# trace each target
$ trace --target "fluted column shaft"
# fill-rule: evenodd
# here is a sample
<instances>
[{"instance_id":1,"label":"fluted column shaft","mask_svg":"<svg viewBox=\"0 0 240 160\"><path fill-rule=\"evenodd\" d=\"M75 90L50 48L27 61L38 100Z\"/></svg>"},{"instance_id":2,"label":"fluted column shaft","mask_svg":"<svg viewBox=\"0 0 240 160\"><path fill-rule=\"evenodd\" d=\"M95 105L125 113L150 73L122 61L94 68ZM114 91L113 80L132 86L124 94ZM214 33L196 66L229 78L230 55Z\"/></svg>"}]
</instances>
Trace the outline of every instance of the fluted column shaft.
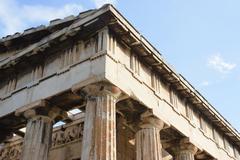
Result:
<instances>
[{"instance_id":1,"label":"fluted column shaft","mask_svg":"<svg viewBox=\"0 0 240 160\"><path fill-rule=\"evenodd\" d=\"M116 105L117 97L115 93L114 94L110 87L109 91L104 89L96 93L87 92L92 95L89 96L87 100L84 129L83 139L82 146L82 151L81 160L116 160Z\"/></svg>"},{"instance_id":2,"label":"fluted column shaft","mask_svg":"<svg viewBox=\"0 0 240 160\"><path fill-rule=\"evenodd\" d=\"M153 128L149 128L145 129L141 129L141 130L137 132L136 137L137 160L161 160L162 158L161 150L162 148L160 140L159 131L159 129Z\"/></svg>"},{"instance_id":3,"label":"fluted column shaft","mask_svg":"<svg viewBox=\"0 0 240 160\"><path fill-rule=\"evenodd\" d=\"M194 155L191 151L187 150L183 151L179 151L178 154L177 153L175 159L178 160L194 160Z\"/></svg>"},{"instance_id":4,"label":"fluted column shaft","mask_svg":"<svg viewBox=\"0 0 240 160\"><path fill-rule=\"evenodd\" d=\"M51 144L52 130L53 121L49 117L43 116L37 116L28 120L27 126L26 129L26 133L24 139L24 146L22 155L23 159L24 160L47 160L48 156L48 152Z\"/></svg>"},{"instance_id":5,"label":"fluted column shaft","mask_svg":"<svg viewBox=\"0 0 240 160\"><path fill-rule=\"evenodd\" d=\"M160 120L154 117L150 117L149 116L145 117L142 117L143 122L142 123L140 127L142 128L136 133L136 159L139 160L162 160L162 147L160 137L160 131L163 127L164 123Z\"/></svg>"},{"instance_id":6,"label":"fluted column shaft","mask_svg":"<svg viewBox=\"0 0 240 160\"><path fill-rule=\"evenodd\" d=\"M16 110L15 115L20 116L20 115L24 116L27 120L26 132L25 133L23 145L22 160L46 160L48 159L48 155L49 149L51 145L52 131L54 120L58 117L59 119L67 116L66 113L59 108L51 106L51 107L48 106L48 102L44 100L40 100L23 107Z\"/></svg>"}]
</instances>

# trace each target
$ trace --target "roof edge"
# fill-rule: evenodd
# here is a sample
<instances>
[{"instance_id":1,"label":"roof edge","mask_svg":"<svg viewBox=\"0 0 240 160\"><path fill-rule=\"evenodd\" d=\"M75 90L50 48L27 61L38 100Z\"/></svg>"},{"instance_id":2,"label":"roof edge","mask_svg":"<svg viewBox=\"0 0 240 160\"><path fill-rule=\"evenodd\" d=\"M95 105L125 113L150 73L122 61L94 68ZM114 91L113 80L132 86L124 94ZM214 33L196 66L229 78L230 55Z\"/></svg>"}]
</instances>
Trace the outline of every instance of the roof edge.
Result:
<instances>
[{"instance_id":1,"label":"roof edge","mask_svg":"<svg viewBox=\"0 0 240 160\"><path fill-rule=\"evenodd\" d=\"M221 115L196 89L181 75L179 74L168 64L166 62L161 55L161 53L153 46L148 42L146 38L137 31L129 22L113 5L109 5L110 10L117 19L127 28L144 46L150 50L156 59L158 61L162 63L170 70L172 75L176 76L182 83L186 87L195 95L198 100L200 99L204 105L202 106L204 107L208 110L210 114L220 120L226 128L228 130L236 137L239 142L240 142L240 136L238 131Z\"/></svg>"}]
</instances>

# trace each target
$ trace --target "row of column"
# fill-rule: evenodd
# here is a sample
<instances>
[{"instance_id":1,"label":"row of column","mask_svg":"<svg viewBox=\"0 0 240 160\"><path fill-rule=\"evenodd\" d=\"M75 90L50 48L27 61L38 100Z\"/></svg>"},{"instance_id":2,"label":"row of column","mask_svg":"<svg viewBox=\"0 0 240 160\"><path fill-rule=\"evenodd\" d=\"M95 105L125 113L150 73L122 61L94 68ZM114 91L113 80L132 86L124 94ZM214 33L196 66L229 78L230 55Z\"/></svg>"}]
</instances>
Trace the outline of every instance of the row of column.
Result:
<instances>
[{"instance_id":1,"label":"row of column","mask_svg":"<svg viewBox=\"0 0 240 160\"><path fill-rule=\"evenodd\" d=\"M87 95L87 102L85 114L84 129L82 146L81 160L116 160L116 104L122 92L117 87L110 85L92 85L80 90ZM47 101L39 101L25 108L21 109L16 112L16 114L25 116L28 120L25 137L24 138L24 145L22 157L23 160L47 160L51 141L52 126L56 118L60 115L65 115L57 108L46 107L48 106ZM141 115L141 122L139 131L136 134L136 160L162 160L162 148L160 136L160 131L164 128L164 123L150 112L146 112ZM182 140L180 144L175 146L175 160L194 160L194 155L197 150L193 145ZM78 89L72 90L77 94Z\"/></svg>"}]
</instances>

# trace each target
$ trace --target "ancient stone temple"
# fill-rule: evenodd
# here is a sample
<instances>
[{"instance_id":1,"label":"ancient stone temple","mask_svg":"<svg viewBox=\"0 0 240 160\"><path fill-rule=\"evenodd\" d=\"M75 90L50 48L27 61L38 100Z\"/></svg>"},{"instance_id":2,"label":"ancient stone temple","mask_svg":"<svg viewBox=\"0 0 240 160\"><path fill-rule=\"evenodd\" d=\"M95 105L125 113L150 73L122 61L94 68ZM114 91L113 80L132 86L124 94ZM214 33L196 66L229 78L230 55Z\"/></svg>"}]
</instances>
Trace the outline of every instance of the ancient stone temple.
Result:
<instances>
[{"instance_id":1,"label":"ancient stone temple","mask_svg":"<svg viewBox=\"0 0 240 160\"><path fill-rule=\"evenodd\" d=\"M51 21L49 25L25 30L24 32L5 37L0 40L0 153L0 160L114 160L240 160L240 135L181 75L176 73L163 59L160 53L111 5L105 5L101 8L84 12L77 15Z\"/></svg>"}]
</instances>

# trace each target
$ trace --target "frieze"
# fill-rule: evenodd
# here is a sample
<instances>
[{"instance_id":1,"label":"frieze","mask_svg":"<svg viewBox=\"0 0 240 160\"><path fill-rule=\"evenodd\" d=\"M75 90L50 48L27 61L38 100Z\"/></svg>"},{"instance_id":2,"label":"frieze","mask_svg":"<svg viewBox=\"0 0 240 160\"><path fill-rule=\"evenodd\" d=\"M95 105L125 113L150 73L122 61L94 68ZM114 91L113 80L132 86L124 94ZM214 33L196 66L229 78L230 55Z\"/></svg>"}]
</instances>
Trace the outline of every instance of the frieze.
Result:
<instances>
[{"instance_id":1,"label":"frieze","mask_svg":"<svg viewBox=\"0 0 240 160\"><path fill-rule=\"evenodd\" d=\"M73 124L68 124L54 130L52 136L52 148L59 147L70 143L76 141L81 140L81 139L83 135L83 125L84 125L83 121ZM20 160L21 156L23 143L23 138L7 143L1 148L0 149L0 160Z\"/></svg>"},{"instance_id":2,"label":"frieze","mask_svg":"<svg viewBox=\"0 0 240 160\"><path fill-rule=\"evenodd\" d=\"M23 144L22 140L19 140L18 143L17 143L13 145L9 144L9 145L1 149L0 150L0 160L20 160L22 151L22 144Z\"/></svg>"},{"instance_id":3,"label":"frieze","mask_svg":"<svg viewBox=\"0 0 240 160\"><path fill-rule=\"evenodd\" d=\"M74 125L73 125L66 128L62 127L61 129L56 132L53 133L52 138L52 148L64 145L73 141L80 140L82 138L83 134L83 123L79 123Z\"/></svg>"}]
</instances>

